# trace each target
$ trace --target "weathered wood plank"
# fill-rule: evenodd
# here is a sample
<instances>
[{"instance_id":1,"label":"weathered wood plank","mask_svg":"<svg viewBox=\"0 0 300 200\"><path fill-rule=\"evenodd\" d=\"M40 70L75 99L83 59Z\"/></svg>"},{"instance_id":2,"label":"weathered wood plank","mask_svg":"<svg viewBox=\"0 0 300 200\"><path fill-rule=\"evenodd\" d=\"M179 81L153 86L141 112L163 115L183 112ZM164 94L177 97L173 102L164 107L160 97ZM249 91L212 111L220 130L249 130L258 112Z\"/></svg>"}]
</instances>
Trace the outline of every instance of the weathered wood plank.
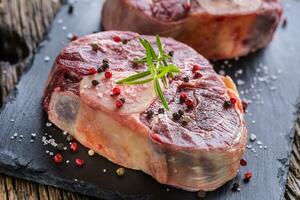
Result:
<instances>
[{"instance_id":1,"label":"weathered wood plank","mask_svg":"<svg viewBox=\"0 0 300 200\"><path fill-rule=\"evenodd\" d=\"M42 186L44 185L36 184L38 185L37 188L38 188L37 190L39 197L40 200L49 200L49 194L47 186Z\"/></svg>"},{"instance_id":2,"label":"weathered wood plank","mask_svg":"<svg viewBox=\"0 0 300 200\"><path fill-rule=\"evenodd\" d=\"M289 174L287 182L286 189L285 198L288 200L296 200L300 199L300 117L298 113L299 118L296 123L295 128L296 130L291 159L289 169Z\"/></svg>"},{"instance_id":3,"label":"weathered wood plank","mask_svg":"<svg viewBox=\"0 0 300 200\"><path fill-rule=\"evenodd\" d=\"M76 193L74 193L49 186L46 186L31 182L15 178L9 177L2 175L0 175L0 199L3 200L88 200L93 199Z\"/></svg>"},{"instance_id":4,"label":"weathered wood plank","mask_svg":"<svg viewBox=\"0 0 300 200\"><path fill-rule=\"evenodd\" d=\"M0 199L3 200L7 200L7 195L6 184L4 176L0 175Z\"/></svg>"},{"instance_id":5,"label":"weathered wood plank","mask_svg":"<svg viewBox=\"0 0 300 200\"><path fill-rule=\"evenodd\" d=\"M14 188L15 182L14 183L14 178L10 177L5 176L7 177L5 177L6 190L8 199L11 200L17 199L16 193Z\"/></svg>"},{"instance_id":6,"label":"weathered wood plank","mask_svg":"<svg viewBox=\"0 0 300 200\"><path fill-rule=\"evenodd\" d=\"M41 0L0 0L0 53L1 51L0 60L0 107L5 98L14 87L18 81L19 78L30 59L34 50L42 39L54 16L62 4L62 0L51 0L47 1Z\"/></svg>"},{"instance_id":7,"label":"weathered wood plank","mask_svg":"<svg viewBox=\"0 0 300 200\"><path fill-rule=\"evenodd\" d=\"M49 200L61 200L63 199L61 195L61 191L59 189L52 187L48 187L49 196Z\"/></svg>"}]
</instances>

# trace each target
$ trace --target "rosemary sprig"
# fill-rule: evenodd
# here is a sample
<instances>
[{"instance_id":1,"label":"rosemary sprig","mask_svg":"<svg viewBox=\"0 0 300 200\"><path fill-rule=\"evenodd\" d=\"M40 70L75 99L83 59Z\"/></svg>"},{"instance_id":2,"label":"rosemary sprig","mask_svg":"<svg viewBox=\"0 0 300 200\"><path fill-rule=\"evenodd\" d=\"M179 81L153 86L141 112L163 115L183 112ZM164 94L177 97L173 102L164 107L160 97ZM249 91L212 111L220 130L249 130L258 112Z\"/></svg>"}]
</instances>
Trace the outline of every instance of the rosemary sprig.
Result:
<instances>
[{"instance_id":1,"label":"rosemary sprig","mask_svg":"<svg viewBox=\"0 0 300 200\"><path fill-rule=\"evenodd\" d=\"M134 62L140 64L147 64L149 70L135 74L121 80L116 81L117 84L129 84L127 85L144 84L153 81L155 93L160 99L164 107L169 111L169 106L161 88L159 78L162 81L164 88L168 88L168 81L167 76L173 77L174 73L180 73L180 69L176 66L167 62L171 60L171 58L169 55L164 52L162 43L159 36L157 34L156 39L157 46L159 50L157 54L154 49L148 40L141 38L139 40L141 44L144 48L146 52L146 56L140 59L135 59Z\"/></svg>"}]
</instances>

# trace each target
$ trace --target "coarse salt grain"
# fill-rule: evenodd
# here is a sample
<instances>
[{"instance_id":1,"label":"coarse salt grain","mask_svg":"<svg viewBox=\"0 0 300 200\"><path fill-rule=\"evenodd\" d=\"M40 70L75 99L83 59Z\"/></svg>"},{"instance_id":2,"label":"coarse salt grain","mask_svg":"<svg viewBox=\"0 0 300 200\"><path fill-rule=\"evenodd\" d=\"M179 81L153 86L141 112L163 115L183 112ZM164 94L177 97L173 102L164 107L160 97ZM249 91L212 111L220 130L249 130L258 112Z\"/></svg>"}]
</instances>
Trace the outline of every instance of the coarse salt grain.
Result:
<instances>
[{"instance_id":1,"label":"coarse salt grain","mask_svg":"<svg viewBox=\"0 0 300 200\"><path fill-rule=\"evenodd\" d=\"M73 37L74 36L73 33L68 33L67 36L67 38L71 40Z\"/></svg>"},{"instance_id":2,"label":"coarse salt grain","mask_svg":"<svg viewBox=\"0 0 300 200\"><path fill-rule=\"evenodd\" d=\"M253 142L256 140L257 136L254 134L250 134L250 141Z\"/></svg>"},{"instance_id":3,"label":"coarse salt grain","mask_svg":"<svg viewBox=\"0 0 300 200\"><path fill-rule=\"evenodd\" d=\"M223 75L224 76L225 75L225 71L223 70L219 70L219 75Z\"/></svg>"},{"instance_id":4,"label":"coarse salt grain","mask_svg":"<svg viewBox=\"0 0 300 200\"><path fill-rule=\"evenodd\" d=\"M58 146L57 145L57 144L54 139L50 139L48 140L44 135L42 138L43 145L48 145L49 144L53 146L54 147Z\"/></svg>"},{"instance_id":5,"label":"coarse salt grain","mask_svg":"<svg viewBox=\"0 0 300 200\"><path fill-rule=\"evenodd\" d=\"M97 95L100 99L101 97L102 99L103 95L102 93L98 93Z\"/></svg>"},{"instance_id":6,"label":"coarse salt grain","mask_svg":"<svg viewBox=\"0 0 300 200\"><path fill-rule=\"evenodd\" d=\"M36 133L31 133L31 137L32 139L36 138Z\"/></svg>"},{"instance_id":7,"label":"coarse salt grain","mask_svg":"<svg viewBox=\"0 0 300 200\"><path fill-rule=\"evenodd\" d=\"M44 59L45 62L48 62L50 59L49 55L48 57L47 55Z\"/></svg>"},{"instance_id":8,"label":"coarse salt grain","mask_svg":"<svg viewBox=\"0 0 300 200\"><path fill-rule=\"evenodd\" d=\"M244 81L240 79L237 80L237 85L239 85L240 86L245 84L245 81Z\"/></svg>"}]
</instances>

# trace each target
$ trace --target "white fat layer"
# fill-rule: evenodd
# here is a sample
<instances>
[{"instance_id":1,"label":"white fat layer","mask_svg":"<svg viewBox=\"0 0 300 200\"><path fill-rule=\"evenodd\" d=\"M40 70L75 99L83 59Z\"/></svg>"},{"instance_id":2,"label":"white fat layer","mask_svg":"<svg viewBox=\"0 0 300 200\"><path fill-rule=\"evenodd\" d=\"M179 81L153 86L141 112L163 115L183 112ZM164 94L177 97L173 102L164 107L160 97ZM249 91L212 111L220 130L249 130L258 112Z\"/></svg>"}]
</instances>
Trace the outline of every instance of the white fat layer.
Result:
<instances>
[{"instance_id":1,"label":"white fat layer","mask_svg":"<svg viewBox=\"0 0 300 200\"><path fill-rule=\"evenodd\" d=\"M106 110L116 112L120 114L127 114L140 113L145 111L156 98L156 95L153 86L152 82L136 85L116 84L116 81L123 79L129 76L134 74L134 72L113 72L112 78L106 79L103 74L104 73L100 74L89 76L84 77L80 85L80 93L84 100L91 102L91 99L96 107L102 108ZM124 98L126 103L120 108L116 108L115 103L119 98ZM112 96L112 92L114 87L120 88L121 94L117 96ZM100 83L96 86L91 85L92 80L96 80Z\"/></svg>"}]
</instances>

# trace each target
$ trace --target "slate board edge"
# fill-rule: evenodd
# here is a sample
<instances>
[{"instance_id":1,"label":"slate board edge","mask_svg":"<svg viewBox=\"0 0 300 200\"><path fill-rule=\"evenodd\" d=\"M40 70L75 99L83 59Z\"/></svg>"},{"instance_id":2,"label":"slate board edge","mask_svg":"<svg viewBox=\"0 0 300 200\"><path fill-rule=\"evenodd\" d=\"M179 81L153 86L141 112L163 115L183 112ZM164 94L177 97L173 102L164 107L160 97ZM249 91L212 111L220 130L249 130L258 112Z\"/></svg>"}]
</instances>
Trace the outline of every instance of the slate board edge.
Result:
<instances>
[{"instance_id":1,"label":"slate board edge","mask_svg":"<svg viewBox=\"0 0 300 200\"><path fill-rule=\"evenodd\" d=\"M0 152L0 160L2 161L0 164L0 173L3 174L22 179L39 183L45 185L53 186L58 188L62 188L72 192L78 192L80 189L80 193L88 196L105 199L106 200L117 200L121 199L132 200L147 200L151 198L151 195L144 196L130 195L123 194L117 191L113 191L100 188L92 184L84 182L77 181L77 182L59 178L60 177L55 177L47 175L47 171L42 169L40 170L34 169L30 167L30 162L25 164L19 162L18 158L13 158L9 156L4 152ZM11 163L9 164L2 164L4 163Z\"/></svg>"}]
</instances>

